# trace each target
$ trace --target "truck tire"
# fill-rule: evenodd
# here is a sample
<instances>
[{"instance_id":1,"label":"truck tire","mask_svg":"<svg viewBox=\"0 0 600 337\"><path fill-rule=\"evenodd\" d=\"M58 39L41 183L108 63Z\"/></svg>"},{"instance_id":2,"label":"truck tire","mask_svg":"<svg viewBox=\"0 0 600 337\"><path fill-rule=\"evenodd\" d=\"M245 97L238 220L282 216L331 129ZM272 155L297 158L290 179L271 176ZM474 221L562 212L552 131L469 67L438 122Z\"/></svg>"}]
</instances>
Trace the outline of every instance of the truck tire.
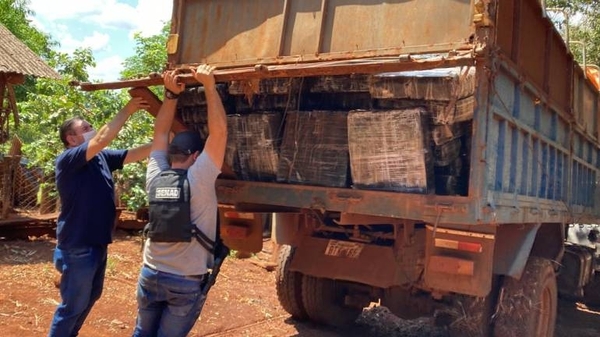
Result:
<instances>
[{"instance_id":1,"label":"truck tire","mask_svg":"<svg viewBox=\"0 0 600 337\"><path fill-rule=\"evenodd\" d=\"M283 245L279 247L278 264L276 274L276 286L278 298L281 305L292 317L300 320L307 319L308 317L302 301L302 274L298 272L293 272L289 270L289 266L292 260L295 249L288 245Z\"/></svg>"},{"instance_id":2,"label":"truck tire","mask_svg":"<svg viewBox=\"0 0 600 337\"><path fill-rule=\"evenodd\" d=\"M341 284L331 279L320 278L304 275L302 289L303 300L304 306L309 317L313 321L319 323L336 327L343 327L353 324L361 313L363 308L357 308L344 305L345 293L344 287L339 285Z\"/></svg>"},{"instance_id":3,"label":"truck tire","mask_svg":"<svg viewBox=\"0 0 600 337\"><path fill-rule=\"evenodd\" d=\"M596 308L600 308L600 272L596 271L593 277L592 281L585 286L584 291L583 302L588 306Z\"/></svg>"},{"instance_id":4,"label":"truck tire","mask_svg":"<svg viewBox=\"0 0 600 337\"><path fill-rule=\"evenodd\" d=\"M494 330L494 337L513 337L522 336L553 337L557 311L557 287L556 278L553 266L549 260L537 257L530 257L526 265L520 280L508 277L504 281L504 289L500 291Z\"/></svg>"},{"instance_id":5,"label":"truck tire","mask_svg":"<svg viewBox=\"0 0 600 337\"><path fill-rule=\"evenodd\" d=\"M454 337L472 337L489 336L491 331L490 318L492 314L491 295L481 298L463 295L457 295L454 300L453 309L451 315L451 320L448 325L449 336Z\"/></svg>"}]
</instances>

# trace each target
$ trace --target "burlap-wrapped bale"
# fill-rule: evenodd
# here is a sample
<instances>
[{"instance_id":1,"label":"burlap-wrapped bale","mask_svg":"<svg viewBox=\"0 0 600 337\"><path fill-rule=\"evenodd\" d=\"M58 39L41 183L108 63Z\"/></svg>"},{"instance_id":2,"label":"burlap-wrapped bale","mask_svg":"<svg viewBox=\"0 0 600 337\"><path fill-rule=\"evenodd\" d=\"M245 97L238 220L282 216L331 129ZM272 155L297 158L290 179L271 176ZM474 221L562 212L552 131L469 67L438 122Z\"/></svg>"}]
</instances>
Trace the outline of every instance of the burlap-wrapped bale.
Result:
<instances>
[{"instance_id":1,"label":"burlap-wrapped bale","mask_svg":"<svg viewBox=\"0 0 600 337\"><path fill-rule=\"evenodd\" d=\"M226 162L235 172L238 177L243 180L254 181L275 181L276 177L279 160L279 151L282 129L282 117L281 113L275 112L264 112L248 115L232 115L228 116L228 143L226 155Z\"/></svg>"},{"instance_id":2,"label":"burlap-wrapped bale","mask_svg":"<svg viewBox=\"0 0 600 337\"><path fill-rule=\"evenodd\" d=\"M420 107L414 109L379 111L351 111L348 116L348 134L351 172L354 187L364 189L372 189L414 193L429 193L434 191L433 163L429 138L426 111Z\"/></svg>"},{"instance_id":3,"label":"burlap-wrapped bale","mask_svg":"<svg viewBox=\"0 0 600 337\"><path fill-rule=\"evenodd\" d=\"M340 75L322 76L312 79L309 91L315 93L339 93L344 92L348 93L353 92L370 92L369 85L371 75L365 74L351 74L349 75Z\"/></svg>"},{"instance_id":4,"label":"burlap-wrapped bale","mask_svg":"<svg viewBox=\"0 0 600 337\"><path fill-rule=\"evenodd\" d=\"M473 119L476 101L474 95L459 99L448 101L423 100L409 99L376 99L376 107L383 109L403 109L419 107L423 107L428 111L430 118L430 124L435 125L448 125Z\"/></svg>"},{"instance_id":5,"label":"burlap-wrapped bale","mask_svg":"<svg viewBox=\"0 0 600 337\"><path fill-rule=\"evenodd\" d=\"M297 92L302 82L303 78L269 78L265 79L238 80L230 82L228 90L229 94L234 95L249 95L253 94L274 95L282 95Z\"/></svg>"},{"instance_id":6,"label":"burlap-wrapped bale","mask_svg":"<svg viewBox=\"0 0 600 337\"><path fill-rule=\"evenodd\" d=\"M348 152L347 111L293 111L286 114L285 121L285 128L283 140L281 147L277 181L282 182L335 187L348 187Z\"/></svg>"},{"instance_id":7,"label":"burlap-wrapped bale","mask_svg":"<svg viewBox=\"0 0 600 337\"><path fill-rule=\"evenodd\" d=\"M233 96L233 100L235 108L238 113L249 113L258 112L266 110L274 110L283 111L292 109L293 110L297 109L298 104L297 101L297 95L292 94L278 95L265 95L262 94L249 97L243 96Z\"/></svg>"}]
</instances>

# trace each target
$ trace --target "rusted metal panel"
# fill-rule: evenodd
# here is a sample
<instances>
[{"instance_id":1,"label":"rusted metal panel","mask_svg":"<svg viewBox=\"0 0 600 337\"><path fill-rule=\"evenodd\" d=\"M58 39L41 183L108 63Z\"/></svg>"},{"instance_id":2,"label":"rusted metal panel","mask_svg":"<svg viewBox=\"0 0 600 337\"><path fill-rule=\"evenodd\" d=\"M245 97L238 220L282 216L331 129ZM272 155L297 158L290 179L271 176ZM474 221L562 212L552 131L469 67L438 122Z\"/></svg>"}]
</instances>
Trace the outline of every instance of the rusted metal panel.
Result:
<instances>
[{"instance_id":1,"label":"rusted metal panel","mask_svg":"<svg viewBox=\"0 0 600 337\"><path fill-rule=\"evenodd\" d=\"M423 255L425 236L424 230L419 230L414 237L414 244L400 247L389 247L358 243L351 243L360 246L360 253L353 256L334 256L325 254L331 240L308 237L304 237L296 249L290 268L291 270L318 277L344 280L367 284L383 288L415 282L420 278L424 265Z\"/></svg>"},{"instance_id":2,"label":"rusted metal panel","mask_svg":"<svg viewBox=\"0 0 600 337\"><path fill-rule=\"evenodd\" d=\"M514 30L515 20L515 0L504 0L498 5L497 24L497 28L498 26L496 41L497 45L508 55L512 55L513 51L513 41L515 34Z\"/></svg>"},{"instance_id":3,"label":"rusted metal panel","mask_svg":"<svg viewBox=\"0 0 600 337\"><path fill-rule=\"evenodd\" d=\"M520 7L521 11L520 15L519 30L519 46L518 44L519 53L517 63L528 75L532 81L543 87L544 77L544 62L540 61L545 59L547 49L546 44L548 24L547 19L543 19L540 14L541 10L539 3L532 1L523 1Z\"/></svg>"},{"instance_id":4,"label":"rusted metal panel","mask_svg":"<svg viewBox=\"0 0 600 337\"><path fill-rule=\"evenodd\" d=\"M584 82L582 99L582 103L584 123L585 130L588 135L596 137L597 117L598 112L597 109L598 96L598 92L594 86L586 79Z\"/></svg>"},{"instance_id":5,"label":"rusted metal panel","mask_svg":"<svg viewBox=\"0 0 600 337\"><path fill-rule=\"evenodd\" d=\"M446 54L425 59L395 58L336 61L335 63L325 62L306 64L263 65L258 67L248 66L215 70L215 77L218 82L223 82L237 80L262 79L280 77L295 77L316 76L343 75L360 73L364 74L375 73L430 69L436 67L447 68L465 66L472 66L475 62L470 52L465 52L461 54ZM135 88L133 87L163 85L162 76L153 76L147 78L103 83L79 83L79 88L84 91L91 91L108 89ZM199 85L191 74L183 72L180 76L181 81L188 86Z\"/></svg>"},{"instance_id":6,"label":"rusted metal panel","mask_svg":"<svg viewBox=\"0 0 600 337\"><path fill-rule=\"evenodd\" d=\"M573 63L572 55L567 52L565 45L561 37L556 31L552 31L551 45L549 52L549 64L546 68L548 81L548 93L549 99L557 105L564 113L571 114L571 99L572 95L571 91L572 67L566 66Z\"/></svg>"},{"instance_id":7,"label":"rusted metal panel","mask_svg":"<svg viewBox=\"0 0 600 337\"><path fill-rule=\"evenodd\" d=\"M265 205L302 209L311 209L319 211L329 211L405 219L421 220L431 223L476 224L474 205L469 198L463 197L425 195L367 190L353 190L342 188L325 187L242 181L219 179L217 183L217 195L220 203L238 205L244 210L244 204Z\"/></svg>"},{"instance_id":8,"label":"rusted metal panel","mask_svg":"<svg viewBox=\"0 0 600 337\"><path fill-rule=\"evenodd\" d=\"M264 64L310 62L321 60L338 60L362 57L389 56L412 53L427 53L471 48L471 38L476 30L473 24L473 5L471 0L445 1L430 0L412 1L399 1L364 0L359 2L348 0L261 0L251 1L229 0L180 0L175 2L171 33L176 36L177 48L168 58L172 65L207 63L222 67ZM448 13L452 13L453 19L447 20Z\"/></svg>"},{"instance_id":9,"label":"rusted metal panel","mask_svg":"<svg viewBox=\"0 0 600 337\"><path fill-rule=\"evenodd\" d=\"M554 29L553 25L549 19L541 15L542 9L539 1L506 0L498 2L497 38L496 42L502 53L512 60L520 70L525 81L530 81L531 85L538 87L544 95L548 96L549 103L559 106L562 113L569 113L571 109L571 97L572 69L573 59L559 33Z\"/></svg>"},{"instance_id":10,"label":"rusted metal panel","mask_svg":"<svg viewBox=\"0 0 600 337\"><path fill-rule=\"evenodd\" d=\"M584 120L583 101L583 95L584 83L583 74L574 72L573 79L573 101L572 105L573 113L576 122L579 126L583 126L585 122Z\"/></svg>"},{"instance_id":11,"label":"rusted metal panel","mask_svg":"<svg viewBox=\"0 0 600 337\"><path fill-rule=\"evenodd\" d=\"M488 210L485 206L478 220L482 223L521 223L554 222L562 223L584 218L593 222L597 219L599 212L593 206L593 199L598 192L592 180L598 173L597 164L596 142L586 134L583 128L578 131L572 127L571 122L564 113L547 105L548 99L538 87L521 84L519 74L510 63L500 64L499 71L493 75L494 80L488 118L486 128L487 134L486 139L484 191L487 195Z\"/></svg>"}]
</instances>

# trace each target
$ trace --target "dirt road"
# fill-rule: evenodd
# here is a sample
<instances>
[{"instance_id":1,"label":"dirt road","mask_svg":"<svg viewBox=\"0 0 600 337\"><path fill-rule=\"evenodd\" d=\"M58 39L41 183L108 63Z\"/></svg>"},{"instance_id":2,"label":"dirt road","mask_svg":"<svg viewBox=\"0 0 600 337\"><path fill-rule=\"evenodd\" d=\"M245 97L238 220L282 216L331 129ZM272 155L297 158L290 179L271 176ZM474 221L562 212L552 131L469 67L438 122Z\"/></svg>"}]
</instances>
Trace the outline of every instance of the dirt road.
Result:
<instances>
[{"instance_id":1,"label":"dirt road","mask_svg":"<svg viewBox=\"0 0 600 337\"><path fill-rule=\"evenodd\" d=\"M247 259L230 258L225 263L216 286L212 289L200 320L193 329L191 336L322 336L326 337L345 336L400 336L404 337L429 336L436 337L447 336L445 329L432 326L430 319L407 321L401 320L390 314L383 307L375 307L365 310L355 325L345 330L335 330L304 322L293 321L279 305L274 288L275 274L263 267L271 261L271 244L267 241L262 252ZM54 283L57 275L52 265L52 251L56 242L51 237L25 241L9 241L0 239L0 331L2 337L33 337L46 335L55 308L60 298ZM110 246L105 288L103 296L93 309L79 335L89 337L130 336L134 326L136 306L135 299L136 282L141 259L139 237L119 230L114 244ZM556 337L600 337L600 311L588 310L584 306L561 302Z\"/></svg>"}]
</instances>

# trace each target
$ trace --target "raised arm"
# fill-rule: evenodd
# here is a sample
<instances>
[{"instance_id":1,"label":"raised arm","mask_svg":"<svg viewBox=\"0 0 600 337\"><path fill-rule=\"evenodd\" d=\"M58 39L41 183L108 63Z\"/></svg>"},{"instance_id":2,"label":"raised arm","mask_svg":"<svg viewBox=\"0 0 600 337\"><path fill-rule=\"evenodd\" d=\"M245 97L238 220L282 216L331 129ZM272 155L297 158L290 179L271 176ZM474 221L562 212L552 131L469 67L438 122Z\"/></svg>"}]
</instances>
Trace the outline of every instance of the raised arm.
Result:
<instances>
[{"instance_id":1,"label":"raised arm","mask_svg":"<svg viewBox=\"0 0 600 337\"><path fill-rule=\"evenodd\" d=\"M185 88L185 84L178 81L177 71L166 71L164 74L165 97L156 117L154 125L154 132L152 146L152 151L159 150L167 150L169 142L169 136L175 113L177 104L177 100L176 96L180 94Z\"/></svg>"},{"instance_id":2,"label":"raised arm","mask_svg":"<svg viewBox=\"0 0 600 337\"><path fill-rule=\"evenodd\" d=\"M128 150L127 155L124 161L124 164L127 164L139 161L147 158L149 155L151 148L152 144L148 143Z\"/></svg>"},{"instance_id":3,"label":"raised arm","mask_svg":"<svg viewBox=\"0 0 600 337\"><path fill-rule=\"evenodd\" d=\"M197 67L197 70L192 69L192 73L196 80L203 84L207 101L208 113L208 136L204 149L219 169L223 165L227 139L227 121L224 107L216 87L215 79L213 73L214 67L205 64Z\"/></svg>"},{"instance_id":4,"label":"raised arm","mask_svg":"<svg viewBox=\"0 0 600 337\"><path fill-rule=\"evenodd\" d=\"M88 161L105 148L114 140L125 123L132 114L141 109L147 108L147 102L140 97L133 98L115 115L111 121L101 127L93 138L89 142L86 152L86 159Z\"/></svg>"}]
</instances>

